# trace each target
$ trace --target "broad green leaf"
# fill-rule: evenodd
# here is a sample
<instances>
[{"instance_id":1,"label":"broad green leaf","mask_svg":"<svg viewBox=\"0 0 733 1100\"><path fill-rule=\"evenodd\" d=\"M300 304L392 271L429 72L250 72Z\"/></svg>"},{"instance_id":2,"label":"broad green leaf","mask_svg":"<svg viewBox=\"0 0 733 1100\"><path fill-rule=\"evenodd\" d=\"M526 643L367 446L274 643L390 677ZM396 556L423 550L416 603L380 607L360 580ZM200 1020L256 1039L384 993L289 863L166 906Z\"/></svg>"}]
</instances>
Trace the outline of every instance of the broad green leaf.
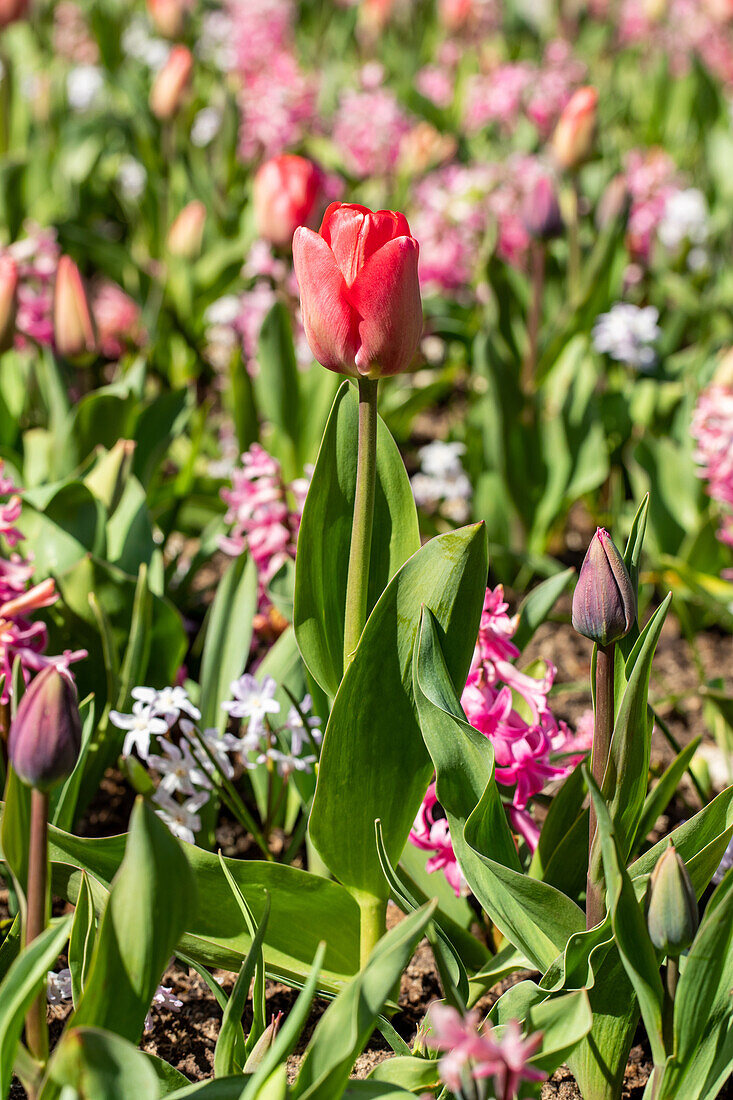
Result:
<instances>
[{"instance_id":1,"label":"broad green leaf","mask_svg":"<svg viewBox=\"0 0 733 1100\"><path fill-rule=\"evenodd\" d=\"M615 940L625 969L636 993L650 1043L655 1064L663 1064L666 1055L662 1030L662 1010L664 993L659 973L659 962L647 930L645 917L635 895L634 888L621 856L609 810L592 776L585 774L595 808L601 845L608 909L611 914Z\"/></svg>"},{"instance_id":2,"label":"broad green leaf","mask_svg":"<svg viewBox=\"0 0 733 1100\"><path fill-rule=\"evenodd\" d=\"M523 874L494 777L494 754L490 741L467 723L449 675L433 617L426 609L423 615L419 643L415 648L413 675L423 738L430 753L437 776L437 796L447 815L453 844L460 865L474 893L501 932L525 955L532 965L544 971L564 948L570 935L584 927L584 917L578 906L554 887Z\"/></svg>"},{"instance_id":3,"label":"broad green leaf","mask_svg":"<svg viewBox=\"0 0 733 1100\"><path fill-rule=\"evenodd\" d=\"M328 1008L320 1020L308 1045L298 1077L292 1089L293 1098L327 1100L342 1093L347 1084L354 1061L367 1043L376 1021L401 974L409 961L435 910L435 903L430 903L407 917L380 940L363 969Z\"/></svg>"},{"instance_id":4,"label":"broad green leaf","mask_svg":"<svg viewBox=\"0 0 733 1100\"><path fill-rule=\"evenodd\" d=\"M21 782L13 768L9 765L5 788L5 801L0 829L1 854L11 873L18 897L21 913L25 913L25 893L27 884L31 789Z\"/></svg>"},{"instance_id":5,"label":"broad green leaf","mask_svg":"<svg viewBox=\"0 0 733 1100\"><path fill-rule=\"evenodd\" d=\"M622 863L628 858L646 796L650 758L652 722L648 704L648 689L653 657L659 639L671 598L669 595L649 621L642 632L627 662L628 680L616 716L608 762L602 784L603 797L607 800Z\"/></svg>"},{"instance_id":6,"label":"broad green leaf","mask_svg":"<svg viewBox=\"0 0 733 1100\"><path fill-rule=\"evenodd\" d=\"M485 591L487 571L486 535L482 524L433 538L398 571L377 603L365 627L355 655L336 696L322 746L317 787L310 820L310 833L314 844L332 873L344 884L386 898L388 888L379 863L374 838L374 819L381 819L385 848L393 866L398 861L431 777L432 765L420 734L412 688L412 655L423 605L435 616L435 629L441 638L450 679L458 693L463 689L475 643Z\"/></svg>"},{"instance_id":7,"label":"broad green leaf","mask_svg":"<svg viewBox=\"0 0 733 1100\"><path fill-rule=\"evenodd\" d=\"M538 628L547 618L558 599L567 588L575 572L574 569L570 568L547 579L535 587L523 600L518 611L519 618L517 628L512 640L522 653Z\"/></svg>"},{"instance_id":8,"label":"broad green leaf","mask_svg":"<svg viewBox=\"0 0 733 1100\"><path fill-rule=\"evenodd\" d=\"M155 1055L145 1052L145 1056L154 1070L157 1078L160 1098L166 1097L171 1093L189 1086L189 1079L167 1062Z\"/></svg>"},{"instance_id":9,"label":"broad green leaf","mask_svg":"<svg viewBox=\"0 0 733 1100\"><path fill-rule=\"evenodd\" d=\"M130 1042L116 1034L95 1028L74 1028L66 1031L53 1053L40 1093L39 1100L58 1100L70 1090L75 1097L92 1099L97 1097L112 1100L159 1100L160 1092L156 1073L147 1057Z\"/></svg>"},{"instance_id":10,"label":"broad green leaf","mask_svg":"<svg viewBox=\"0 0 733 1100\"><path fill-rule=\"evenodd\" d=\"M93 951L96 933L96 916L93 897L89 883L88 873L83 872L75 909L68 951L68 960L71 973L73 1004L78 1007L88 974Z\"/></svg>"},{"instance_id":11,"label":"broad green leaf","mask_svg":"<svg viewBox=\"0 0 733 1100\"><path fill-rule=\"evenodd\" d=\"M21 949L21 917L18 912L6 932L0 946L0 984L3 981L9 969L13 962L17 957Z\"/></svg>"},{"instance_id":12,"label":"broad green leaf","mask_svg":"<svg viewBox=\"0 0 733 1100\"><path fill-rule=\"evenodd\" d=\"M202 724L204 728L216 728L223 733L228 717L220 705L230 697L230 683L242 676L250 650L253 619L257 609L257 570L252 558L246 554L231 563L218 586L217 593L207 618L201 669L201 700Z\"/></svg>"},{"instance_id":13,"label":"broad green leaf","mask_svg":"<svg viewBox=\"0 0 733 1100\"><path fill-rule=\"evenodd\" d=\"M530 864L529 874L550 882L562 889L564 883L559 883L548 872L553 859L572 831L581 814L586 791L582 768L578 765L553 797L542 827L538 844ZM565 879L571 868L558 868ZM585 861L578 852L577 862L587 863L587 852ZM567 854L563 852L562 859L564 863L568 863Z\"/></svg>"},{"instance_id":14,"label":"broad green leaf","mask_svg":"<svg viewBox=\"0 0 733 1100\"><path fill-rule=\"evenodd\" d=\"M270 913L270 896L266 896L264 912L258 926L254 926L254 920L245 900L221 856L220 863L245 920L253 942L239 972L224 1012L214 1058L214 1071L216 1076L225 1076L242 1070L252 1043L246 1045L242 1028L242 1019L253 976L256 975L253 996L253 1021L250 1037L256 1040L264 1029L263 1011L265 982L262 946Z\"/></svg>"},{"instance_id":15,"label":"broad green leaf","mask_svg":"<svg viewBox=\"0 0 733 1100\"><path fill-rule=\"evenodd\" d=\"M133 1042L139 1041L145 1018L160 978L182 932L188 915L195 904L196 882L179 844L149 806L139 797L134 807L124 857L114 879L103 915L84 991L73 1019L73 1026L99 1027L110 1029Z\"/></svg>"},{"instance_id":16,"label":"broad green leaf","mask_svg":"<svg viewBox=\"0 0 733 1100\"><path fill-rule=\"evenodd\" d=\"M567 1058L590 1031L593 1019L587 992L582 989L560 997L546 999L530 1008L527 1021L527 1033L540 1031L542 1035L542 1045L537 1053L531 1060L532 1064L549 1073L553 1072Z\"/></svg>"},{"instance_id":17,"label":"broad green leaf","mask_svg":"<svg viewBox=\"0 0 733 1100\"><path fill-rule=\"evenodd\" d=\"M355 388L345 381L336 395L322 441L303 512L298 541L294 611L295 632L304 661L317 682L332 697L336 695L343 673L344 620L347 578L356 480L358 425L358 401ZM377 437L377 478L369 580L368 611L373 608L392 576L420 547L417 516L410 483L398 450L385 424L379 419Z\"/></svg>"},{"instance_id":18,"label":"broad green leaf","mask_svg":"<svg viewBox=\"0 0 733 1100\"><path fill-rule=\"evenodd\" d=\"M54 965L67 940L71 923L71 917L67 917L50 926L25 949L21 952L12 964L0 987L0 1097L4 1098L8 1095L16 1049L23 1028L25 1016L31 1005L44 986L48 972Z\"/></svg>"},{"instance_id":19,"label":"broad green leaf","mask_svg":"<svg viewBox=\"0 0 733 1100\"><path fill-rule=\"evenodd\" d=\"M50 575L56 576L80 561L86 553L104 554L106 514L101 503L81 481L69 481L51 490L33 490L24 494L23 527L26 550L32 550L34 558L35 580L39 581Z\"/></svg>"},{"instance_id":20,"label":"broad green leaf","mask_svg":"<svg viewBox=\"0 0 733 1100\"><path fill-rule=\"evenodd\" d=\"M297 454L299 438L299 410L298 406L299 376L293 343L291 321L287 308L280 301L270 309L261 326L257 354L260 371L254 383L258 406L265 419L271 423L291 444L293 455Z\"/></svg>"},{"instance_id":21,"label":"broad green leaf","mask_svg":"<svg viewBox=\"0 0 733 1100\"><path fill-rule=\"evenodd\" d=\"M423 1092L437 1089L440 1084L437 1060L424 1058L403 1056L388 1059L378 1064L368 1076L368 1080L395 1085L410 1092Z\"/></svg>"},{"instance_id":22,"label":"broad green leaf","mask_svg":"<svg viewBox=\"0 0 733 1100\"><path fill-rule=\"evenodd\" d=\"M266 893L270 893L272 906L264 948L268 976L296 984L307 978L321 938L328 941L320 989L335 991L359 969L359 909L351 894L337 883L290 866L261 861L227 859L227 865L258 922L263 915ZM243 926L242 916L216 856L193 845L179 844L192 870L198 887L195 897L190 897L185 933L180 940L180 950L202 964L238 971L250 947L251 937ZM78 868L85 869L104 887L108 888L121 863L127 836L87 839L66 834L51 827L49 840L54 893L74 902L78 893L80 877Z\"/></svg>"},{"instance_id":23,"label":"broad green leaf","mask_svg":"<svg viewBox=\"0 0 733 1100\"><path fill-rule=\"evenodd\" d=\"M701 735L692 740L675 758L646 797L637 829L632 850L637 850L644 842L659 817L663 813L674 796L681 779L702 740Z\"/></svg>"}]
</instances>

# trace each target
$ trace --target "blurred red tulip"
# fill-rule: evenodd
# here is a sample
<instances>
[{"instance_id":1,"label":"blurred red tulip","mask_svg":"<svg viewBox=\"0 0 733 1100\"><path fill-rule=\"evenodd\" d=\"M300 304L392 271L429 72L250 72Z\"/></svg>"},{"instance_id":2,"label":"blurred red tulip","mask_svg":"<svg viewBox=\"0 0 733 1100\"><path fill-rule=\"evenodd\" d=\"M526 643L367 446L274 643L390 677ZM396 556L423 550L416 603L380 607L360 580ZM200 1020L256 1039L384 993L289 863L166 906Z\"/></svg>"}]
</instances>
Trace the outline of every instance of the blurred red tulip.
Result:
<instances>
[{"instance_id":1,"label":"blurred red tulip","mask_svg":"<svg viewBox=\"0 0 733 1100\"><path fill-rule=\"evenodd\" d=\"M576 91L562 112L552 138L552 148L555 160L559 167L566 170L574 170L590 157L593 149L597 116L598 92L594 87L586 86Z\"/></svg>"},{"instance_id":2,"label":"blurred red tulip","mask_svg":"<svg viewBox=\"0 0 733 1100\"><path fill-rule=\"evenodd\" d=\"M18 274L16 261L7 253L0 256L0 353L9 349L13 345L17 308L17 296Z\"/></svg>"},{"instance_id":3,"label":"blurred red tulip","mask_svg":"<svg viewBox=\"0 0 733 1100\"><path fill-rule=\"evenodd\" d=\"M0 29L5 27L12 23L25 18L27 16L29 8L29 0L0 0Z\"/></svg>"},{"instance_id":4,"label":"blurred red tulip","mask_svg":"<svg viewBox=\"0 0 733 1100\"><path fill-rule=\"evenodd\" d=\"M418 247L403 213L388 211L373 212L360 205L336 203L328 206L319 234L306 227L297 228L293 240L294 266L300 289L303 320L308 341L315 358L327 368L347 375L377 378L406 370L415 352L422 329L422 311L418 278Z\"/></svg>"},{"instance_id":5,"label":"blurred red tulip","mask_svg":"<svg viewBox=\"0 0 733 1100\"><path fill-rule=\"evenodd\" d=\"M266 161L258 170L254 179L253 192L255 217L258 235L278 247L290 246L295 230L300 226L315 227L325 204L323 191L324 177L320 169L308 159L294 155L281 155Z\"/></svg>"},{"instance_id":6,"label":"blurred red tulip","mask_svg":"<svg viewBox=\"0 0 733 1100\"><path fill-rule=\"evenodd\" d=\"M181 106L183 96L190 79L193 67L193 56L185 46L179 45L172 48L167 60L156 76L150 95L150 109L155 116L162 121L171 119Z\"/></svg>"},{"instance_id":7,"label":"blurred red tulip","mask_svg":"<svg viewBox=\"0 0 733 1100\"><path fill-rule=\"evenodd\" d=\"M67 256L62 256L59 261L57 270L54 295L54 342L59 353L65 357L72 358L96 351L96 334L92 316L83 281L77 265Z\"/></svg>"}]
</instances>

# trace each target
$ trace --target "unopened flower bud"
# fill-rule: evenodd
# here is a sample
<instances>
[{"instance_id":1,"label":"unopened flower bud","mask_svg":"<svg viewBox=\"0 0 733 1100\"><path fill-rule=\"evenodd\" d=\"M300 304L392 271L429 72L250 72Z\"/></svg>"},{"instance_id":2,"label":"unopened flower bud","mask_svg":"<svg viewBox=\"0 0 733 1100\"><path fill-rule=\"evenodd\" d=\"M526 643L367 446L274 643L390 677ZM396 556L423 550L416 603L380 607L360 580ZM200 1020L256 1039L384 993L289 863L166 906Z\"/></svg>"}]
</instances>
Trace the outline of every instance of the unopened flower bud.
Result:
<instances>
[{"instance_id":1,"label":"unopened flower bud","mask_svg":"<svg viewBox=\"0 0 733 1100\"><path fill-rule=\"evenodd\" d=\"M575 92L561 114L552 138L552 148L556 164L563 170L576 170L592 155L597 115L598 93L595 88L588 86L579 89Z\"/></svg>"},{"instance_id":2,"label":"unopened flower bud","mask_svg":"<svg viewBox=\"0 0 733 1100\"><path fill-rule=\"evenodd\" d=\"M72 358L96 351L96 334L88 299L82 278L77 265L67 256L62 256L59 261L56 277L54 297L54 339L57 350L63 357Z\"/></svg>"},{"instance_id":3,"label":"unopened flower bud","mask_svg":"<svg viewBox=\"0 0 733 1100\"><path fill-rule=\"evenodd\" d=\"M306 158L290 154L284 154L265 161L258 170L253 180L253 199L256 227L259 236L278 247L290 247L295 230L300 226L315 227L322 213L324 204L324 176L319 167Z\"/></svg>"},{"instance_id":4,"label":"unopened flower bud","mask_svg":"<svg viewBox=\"0 0 733 1100\"><path fill-rule=\"evenodd\" d=\"M699 924L699 917L696 896L685 864L671 842L654 867L647 885L646 902L647 925L651 941L656 949L671 957L677 957L692 944Z\"/></svg>"},{"instance_id":5,"label":"unopened flower bud","mask_svg":"<svg viewBox=\"0 0 733 1100\"><path fill-rule=\"evenodd\" d=\"M611 179L601 197L596 208L595 220L596 228L601 230L621 216L626 210L627 216L630 203L630 196L624 174L618 174Z\"/></svg>"},{"instance_id":6,"label":"unopened flower bud","mask_svg":"<svg viewBox=\"0 0 733 1100\"><path fill-rule=\"evenodd\" d=\"M185 91L190 79L193 67L193 57L189 49L181 45L176 45L171 51L166 62L157 74L150 93L150 110L160 121L170 120L176 113L181 105Z\"/></svg>"},{"instance_id":7,"label":"unopened flower bud","mask_svg":"<svg viewBox=\"0 0 733 1100\"><path fill-rule=\"evenodd\" d=\"M281 1011L272 1016L270 1024L266 1028L252 1049L243 1068L243 1073L253 1073L259 1066L266 1052L270 1049L274 1042L279 1030L283 1014Z\"/></svg>"},{"instance_id":8,"label":"unopened flower bud","mask_svg":"<svg viewBox=\"0 0 733 1100\"><path fill-rule=\"evenodd\" d=\"M167 240L167 247L170 255L189 260L197 259L201 252L203 236L207 214L206 206L200 201L192 201L183 208L170 227Z\"/></svg>"},{"instance_id":9,"label":"unopened flower bud","mask_svg":"<svg viewBox=\"0 0 733 1100\"><path fill-rule=\"evenodd\" d=\"M149 14L157 32L165 37L172 39L179 38L183 31L190 7L190 0L146 0Z\"/></svg>"},{"instance_id":10,"label":"unopened flower bud","mask_svg":"<svg viewBox=\"0 0 733 1100\"><path fill-rule=\"evenodd\" d=\"M28 14L29 0L0 0L0 28L4 28L12 23L25 18Z\"/></svg>"},{"instance_id":11,"label":"unopened flower bud","mask_svg":"<svg viewBox=\"0 0 733 1100\"><path fill-rule=\"evenodd\" d=\"M592 540L581 568L572 603L572 624L576 631L601 646L607 646L621 639L629 632L636 618L636 598L630 578L622 557L607 531L599 527Z\"/></svg>"},{"instance_id":12,"label":"unopened flower bud","mask_svg":"<svg viewBox=\"0 0 733 1100\"><path fill-rule=\"evenodd\" d=\"M536 240L547 241L559 236L564 232L564 225L553 183L549 177L543 175L537 181L532 189L525 197L522 207L522 221L528 234Z\"/></svg>"},{"instance_id":13,"label":"unopened flower bud","mask_svg":"<svg viewBox=\"0 0 733 1100\"><path fill-rule=\"evenodd\" d=\"M6 351L12 346L15 333L15 324L17 309L17 296L18 274L17 266L13 257L6 253L0 256L0 353Z\"/></svg>"},{"instance_id":14,"label":"unopened flower bud","mask_svg":"<svg viewBox=\"0 0 733 1100\"><path fill-rule=\"evenodd\" d=\"M23 696L11 723L8 746L9 760L20 779L29 786L44 791L67 778L73 771L78 759L81 745L81 729L76 689L69 673L60 671L55 666L48 666L35 677Z\"/></svg>"}]
</instances>

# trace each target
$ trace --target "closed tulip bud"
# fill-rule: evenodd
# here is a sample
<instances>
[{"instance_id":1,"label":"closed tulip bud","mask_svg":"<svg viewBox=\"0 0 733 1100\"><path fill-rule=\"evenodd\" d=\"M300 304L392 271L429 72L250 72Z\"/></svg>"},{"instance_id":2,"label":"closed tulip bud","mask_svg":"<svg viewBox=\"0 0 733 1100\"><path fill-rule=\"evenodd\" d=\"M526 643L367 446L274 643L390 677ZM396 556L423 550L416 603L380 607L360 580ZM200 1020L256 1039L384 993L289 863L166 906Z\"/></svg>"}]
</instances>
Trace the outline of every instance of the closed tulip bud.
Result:
<instances>
[{"instance_id":1,"label":"closed tulip bud","mask_svg":"<svg viewBox=\"0 0 733 1100\"><path fill-rule=\"evenodd\" d=\"M564 232L564 225L553 183L549 177L544 176L539 178L533 188L525 197L522 208L522 220L527 233L536 240L547 241L559 236Z\"/></svg>"},{"instance_id":2,"label":"closed tulip bud","mask_svg":"<svg viewBox=\"0 0 733 1100\"><path fill-rule=\"evenodd\" d=\"M201 201L192 201L183 208L170 227L167 240L167 247L170 255L189 260L195 259L201 254L203 236L207 214L206 206Z\"/></svg>"},{"instance_id":3,"label":"closed tulip bud","mask_svg":"<svg viewBox=\"0 0 733 1100\"><path fill-rule=\"evenodd\" d=\"M598 644L605 647L621 639L629 632L636 618L636 600L632 584L622 557L606 530L598 528L588 550L581 568L572 603L572 624L576 631Z\"/></svg>"},{"instance_id":4,"label":"closed tulip bud","mask_svg":"<svg viewBox=\"0 0 733 1100\"><path fill-rule=\"evenodd\" d=\"M96 351L96 337L95 328L84 284L77 265L67 256L62 256L59 261L56 276L53 313L54 317L54 339L57 350L63 357L72 358Z\"/></svg>"},{"instance_id":5,"label":"closed tulip bud","mask_svg":"<svg viewBox=\"0 0 733 1100\"><path fill-rule=\"evenodd\" d=\"M11 723L8 746L9 760L20 779L29 786L44 791L67 778L74 770L81 748L81 729L76 690L71 675L49 665L35 677L23 696Z\"/></svg>"},{"instance_id":6,"label":"closed tulip bud","mask_svg":"<svg viewBox=\"0 0 733 1100\"><path fill-rule=\"evenodd\" d=\"M362 376L374 379L406 370L413 358L422 330L422 311L418 275L418 248L404 214L391 211L373 212L360 205L333 203L328 207L318 234L303 226L296 230L293 241L293 260L300 291L303 321L308 342L316 359L328 369L354 377Z\"/></svg>"},{"instance_id":7,"label":"closed tulip bud","mask_svg":"<svg viewBox=\"0 0 733 1100\"><path fill-rule=\"evenodd\" d=\"M627 216L630 203L630 196L624 174L617 174L609 183L601 197L596 210L595 221L597 229L601 230L620 217L625 211Z\"/></svg>"},{"instance_id":8,"label":"closed tulip bud","mask_svg":"<svg viewBox=\"0 0 733 1100\"><path fill-rule=\"evenodd\" d=\"M243 1068L243 1073L253 1073L259 1066L267 1051L272 1047L279 1030L283 1013L278 1011L277 1015L273 1015L270 1023L265 1029L260 1037L252 1049Z\"/></svg>"},{"instance_id":9,"label":"closed tulip bud","mask_svg":"<svg viewBox=\"0 0 733 1100\"><path fill-rule=\"evenodd\" d=\"M258 235L278 247L290 247L295 230L300 226L315 227L324 207L324 176L320 169L310 161L300 156L286 154L269 159L258 170L254 178L253 193L255 219Z\"/></svg>"},{"instance_id":10,"label":"closed tulip bud","mask_svg":"<svg viewBox=\"0 0 733 1100\"><path fill-rule=\"evenodd\" d=\"M552 150L556 162L562 170L576 170L592 155L597 117L598 93L595 88L588 86L577 90L573 95L561 114L552 137Z\"/></svg>"},{"instance_id":11,"label":"closed tulip bud","mask_svg":"<svg viewBox=\"0 0 733 1100\"><path fill-rule=\"evenodd\" d=\"M29 7L29 0L0 0L0 28L4 28L12 23L23 19L27 16Z\"/></svg>"},{"instance_id":12,"label":"closed tulip bud","mask_svg":"<svg viewBox=\"0 0 733 1100\"><path fill-rule=\"evenodd\" d=\"M8 350L13 344L17 307L18 270L14 259L9 254L0 255L0 353Z\"/></svg>"},{"instance_id":13,"label":"closed tulip bud","mask_svg":"<svg viewBox=\"0 0 733 1100\"><path fill-rule=\"evenodd\" d=\"M147 0L148 11L157 32L165 37L173 39L178 38L183 32L190 7L188 0Z\"/></svg>"},{"instance_id":14,"label":"closed tulip bud","mask_svg":"<svg viewBox=\"0 0 733 1100\"><path fill-rule=\"evenodd\" d=\"M699 917L696 896L685 864L671 842L657 862L648 882L646 897L646 918L650 938L655 948L668 956L677 957L692 944L699 924Z\"/></svg>"},{"instance_id":15,"label":"closed tulip bud","mask_svg":"<svg viewBox=\"0 0 733 1100\"><path fill-rule=\"evenodd\" d=\"M180 107L193 70L193 56L185 46L176 45L171 51L166 62L157 74L151 90L149 104L152 112L160 121L167 121L175 115Z\"/></svg>"}]
</instances>

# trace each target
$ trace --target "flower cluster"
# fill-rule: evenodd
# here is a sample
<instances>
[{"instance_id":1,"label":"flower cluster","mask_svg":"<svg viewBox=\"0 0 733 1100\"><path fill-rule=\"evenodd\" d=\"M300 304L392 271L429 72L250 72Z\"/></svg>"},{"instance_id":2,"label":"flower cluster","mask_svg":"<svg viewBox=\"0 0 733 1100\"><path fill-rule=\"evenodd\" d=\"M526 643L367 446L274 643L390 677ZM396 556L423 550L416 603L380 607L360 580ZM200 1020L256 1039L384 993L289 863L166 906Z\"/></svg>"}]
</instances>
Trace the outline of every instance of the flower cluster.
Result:
<instances>
[{"instance_id":1,"label":"flower cluster","mask_svg":"<svg viewBox=\"0 0 733 1100\"><path fill-rule=\"evenodd\" d=\"M46 346L53 345L53 295L55 278L60 252L54 229L43 229L28 222L24 227L26 235L8 247L8 251L18 265L18 309L16 327L16 345L20 348L26 347L29 341Z\"/></svg>"},{"instance_id":2,"label":"flower cluster","mask_svg":"<svg viewBox=\"0 0 733 1100\"><path fill-rule=\"evenodd\" d=\"M699 476L706 481L708 495L721 507L722 517L717 536L727 545L733 547L733 386L718 383L710 386L701 393L692 417L691 434L697 445L694 457L699 466Z\"/></svg>"},{"instance_id":3,"label":"flower cluster","mask_svg":"<svg viewBox=\"0 0 733 1100\"><path fill-rule=\"evenodd\" d=\"M492 123L497 123L507 133L513 132L522 117L528 118L535 126L543 140L548 137L575 88L584 82L586 75L585 65L573 57L566 42L556 41L549 44L542 63L538 66L525 61L501 64L486 74L477 75L469 82L463 119L465 129L470 135L479 132Z\"/></svg>"},{"instance_id":4,"label":"flower cluster","mask_svg":"<svg viewBox=\"0 0 733 1100\"><path fill-rule=\"evenodd\" d=\"M479 1013L473 1010L462 1017L455 1008L436 1002L430 1006L427 1023L428 1031L424 1039L425 1046L443 1052L439 1062L439 1071L442 1080L453 1093L462 1095L467 1081L492 1078L496 1095L499 1100L512 1100L516 1097L522 1081L542 1081L547 1075L532 1065L531 1060L541 1046L543 1034L538 1031L524 1039L518 1021L512 1020L498 1032L486 1021L479 1027Z\"/></svg>"},{"instance_id":5,"label":"flower cluster","mask_svg":"<svg viewBox=\"0 0 733 1100\"><path fill-rule=\"evenodd\" d=\"M504 600L503 586L487 589L476 648L461 702L468 721L491 741L495 755L495 774L497 783L511 793L508 809L511 825L523 838L530 850L535 850L539 837L539 830L528 808L531 799L550 782L566 777L591 748L593 727L584 714L575 735L563 721L557 721L549 706L548 697L555 675L555 667L546 661L544 675L538 678L518 669L515 664L521 653L512 640L517 627L517 618L507 615L508 606ZM410 834L410 841L421 849L435 852L426 865L429 871L442 870L457 895L463 890L464 880L453 850L448 826L437 802L433 783L427 793Z\"/></svg>"},{"instance_id":6,"label":"flower cluster","mask_svg":"<svg viewBox=\"0 0 733 1100\"><path fill-rule=\"evenodd\" d=\"M400 156L401 143L411 127L410 120L388 88L377 88L344 92L333 122L333 141L343 154L348 171L361 178L389 174L395 170Z\"/></svg>"},{"instance_id":7,"label":"flower cluster","mask_svg":"<svg viewBox=\"0 0 733 1100\"><path fill-rule=\"evenodd\" d=\"M652 369L656 361L656 353L653 345L662 333L658 325L658 310L652 306L641 308L629 303L615 303L609 312L601 314L596 320L592 332L593 345L597 352L607 354L612 358L644 372Z\"/></svg>"},{"instance_id":8,"label":"flower cluster","mask_svg":"<svg viewBox=\"0 0 733 1100\"><path fill-rule=\"evenodd\" d=\"M258 156L273 156L298 143L315 120L317 85L313 77L303 72L293 51L292 38L293 4L288 0L249 0L245 4L232 0L228 6L236 70L240 80L240 155L247 162Z\"/></svg>"},{"instance_id":9,"label":"flower cluster","mask_svg":"<svg viewBox=\"0 0 733 1100\"><path fill-rule=\"evenodd\" d=\"M229 781L235 776L235 762L245 771L270 762L280 776L287 777L294 771L311 771L317 755L303 751L320 743L320 718L309 714L313 703L307 694L298 707L293 704L282 727L274 727L273 720L280 711L280 703L273 697L277 686L272 678L266 676L260 684L253 675L246 674L231 684L232 698L221 705L230 718L241 720L238 735L198 727L200 712L181 685L159 690L142 686L132 689L133 704L131 713L109 712L112 724L125 732L121 756L130 756L134 750L159 779L153 799L157 814L176 837L191 844L201 828L200 811L222 779ZM150 752L153 737L160 752Z\"/></svg>"},{"instance_id":10,"label":"flower cluster","mask_svg":"<svg viewBox=\"0 0 733 1100\"><path fill-rule=\"evenodd\" d=\"M24 537L17 524L21 516L21 497L10 477L5 474L2 460L0 460L0 678L0 702L8 702L14 661L19 658L24 678L28 682L32 673L52 664L62 670L87 655L85 650L65 651L61 656L46 656L44 652L47 642L46 624L29 619L30 613L50 606L58 600L54 581L50 578L35 585L32 584L34 569L32 562L13 550Z\"/></svg>"},{"instance_id":11,"label":"flower cluster","mask_svg":"<svg viewBox=\"0 0 733 1100\"><path fill-rule=\"evenodd\" d=\"M626 158L624 180L631 199L627 232L627 246L632 257L643 264L649 262L659 226L664 219L668 201L680 188L676 166L671 157L662 149L657 147L649 149L637 149L630 151Z\"/></svg>"},{"instance_id":12,"label":"flower cluster","mask_svg":"<svg viewBox=\"0 0 733 1100\"><path fill-rule=\"evenodd\" d=\"M249 451L242 455L240 467L233 471L231 488L222 489L221 495L228 507L225 522L233 527L229 534L220 540L221 550L235 557L246 551L250 553L258 569L261 606L268 604L266 592L269 581L287 559L294 559L299 525L308 485L306 478L285 484L279 463L258 444L253 444Z\"/></svg>"},{"instance_id":13,"label":"flower cluster","mask_svg":"<svg viewBox=\"0 0 733 1100\"><path fill-rule=\"evenodd\" d=\"M618 28L619 40L624 45L639 44L647 57L656 52L663 52L668 56L672 73L677 76L687 70L693 57L697 55L709 70L729 86L733 84L733 43L725 25L730 13L723 10L726 6L692 0L670 0L664 5L654 5L642 0L625 0L621 7Z\"/></svg>"},{"instance_id":14,"label":"flower cluster","mask_svg":"<svg viewBox=\"0 0 733 1100\"><path fill-rule=\"evenodd\" d=\"M468 519L472 488L471 483L462 465L461 457L465 452L465 445L459 442L446 442L436 440L419 449L420 470L410 479L416 502L419 506L441 514L457 523L464 523Z\"/></svg>"}]
</instances>

